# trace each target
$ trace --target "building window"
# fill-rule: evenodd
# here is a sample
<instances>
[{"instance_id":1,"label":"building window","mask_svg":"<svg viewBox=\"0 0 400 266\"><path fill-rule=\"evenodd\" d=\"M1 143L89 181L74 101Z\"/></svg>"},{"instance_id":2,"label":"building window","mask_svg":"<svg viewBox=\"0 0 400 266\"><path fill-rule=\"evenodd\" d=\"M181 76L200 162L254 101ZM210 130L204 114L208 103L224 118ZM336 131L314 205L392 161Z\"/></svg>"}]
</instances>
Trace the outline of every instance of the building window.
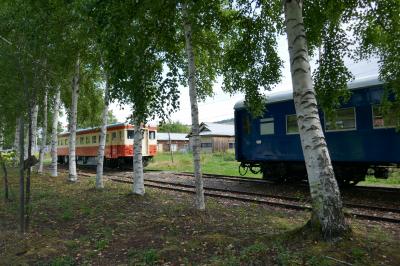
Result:
<instances>
[{"instance_id":1,"label":"building window","mask_svg":"<svg viewBox=\"0 0 400 266\"><path fill-rule=\"evenodd\" d=\"M122 137L122 131L119 131L119 138L121 141Z\"/></svg>"},{"instance_id":2,"label":"building window","mask_svg":"<svg viewBox=\"0 0 400 266\"><path fill-rule=\"evenodd\" d=\"M274 133L274 118L263 118L265 119L260 119L260 135L273 135Z\"/></svg>"},{"instance_id":3,"label":"building window","mask_svg":"<svg viewBox=\"0 0 400 266\"><path fill-rule=\"evenodd\" d=\"M201 143L201 148L212 148L212 143Z\"/></svg>"},{"instance_id":4,"label":"building window","mask_svg":"<svg viewBox=\"0 0 400 266\"><path fill-rule=\"evenodd\" d=\"M127 133L127 138L130 139L134 139L134 130L128 130Z\"/></svg>"},{"instance_id":5,"label":"building window","mask_svg":"<svg viewBox=\"0 0 400 266\"><path fill-rule=\"evenodd\" d=\"M89 136L86 136L86 144L90 144L90 140Z\"/></svg>"},{"instance_id":6,"label":"building window","mask_svg":"<svg viewBox=\"0 0 400 266\"><path fill-rule=\"evenodd\" d=\"M299 133L297 121L297 117L294 113L294 115L287 115L286 118L286 133L289 134L297 134Z\"/></svg>"},{"instance_id":7,"label":"building window","mask_svg":"<svg viewBox=\"0 0 400 266\"><path fill-rule=\"evenodd\" d=\"M112 132L112 140L116 139L117 134L115 133L117 132Z\"/></svg>"},{"instance_id":8,"label":"building window","mask_svg":"<svg viewBox=\"0 0 400 266\"><path fill-rule=\"evenodd\" d=\"M106 136L106 143L110 142L109 141L109 137L110 137L108 133Z\"/></svg>"},{"instance_id":9,"label":"building window","mask_svg":"<svg viewBox=\"0 0 400 266\"><path fill-rule=\"evenodd\" d=\"M84 144L84 137L80 137L80 144Z\"/></svg>"},{"instance_id":10,"label":"building window","mask_svg":"<svg viewBox=\"0 0 400 266\"><path fill-rule=\"evenodd\" d=\"M65 145L68 145L68 139L65 139Z\"/></svg>"},{"instance_id":11,"label":"building window","mask_svg":"<svg viewBox=\"0 0 400 266\"><path fill-rule=\"evenodd\" d=\"M234 147L234 143L229 143L228 146L229 149L233 149Z\"/></svg>"},{"instance_id":12,"label":"building window","mask_svg":"<svg viewBox=\"0 0 400 266\"><path fill-rule=\"evenodd\" d=\"M156 138L155 131L149 131L149 139L154 140Z\"/></svg>"},{"instance_id":13,"label":"building window","mask_svg":"<svg viewBox=\"0 0 400 266\"><path fill-rule=\"evenodd\" d=\"M325 122L325 127L326 131L337 131L354 130L356 129L356 125L355 108L342 108L344 109L339 109L335 111L335 118L331 121L327 121L325 118L326 124Z\"/></svg>"},{"instance_id":14,"label":"building window","mask_svg":"<svg viewBox=\"0 0 400 266\"><path fill-rule=\"evenodd\" d=\"M396 123L395 116L389 115L383 112L383 107L380 105L374 105L373 107L372 105L373 124L373 128L386 128L395 127Z\"/></svg>"},{"instance_id":15,"label":"building window","mask_svg":"<svg viewBox=\"0 0 400 266\"><path fill-rule=\"evenodd\" d=\"M96 136L92 136L92 143L95 144L97 139L97 137Z\"/></svg>"},{"instance_id":16,"label":"building window","mask_svg":"<svg viewBox=\"0 0 400 266\"><path fill-rule=\"evenodd\" d=\"M101 136L102 135L99 135L98 137L98 141L100 144Z\"/></svg>"}]
</instances>

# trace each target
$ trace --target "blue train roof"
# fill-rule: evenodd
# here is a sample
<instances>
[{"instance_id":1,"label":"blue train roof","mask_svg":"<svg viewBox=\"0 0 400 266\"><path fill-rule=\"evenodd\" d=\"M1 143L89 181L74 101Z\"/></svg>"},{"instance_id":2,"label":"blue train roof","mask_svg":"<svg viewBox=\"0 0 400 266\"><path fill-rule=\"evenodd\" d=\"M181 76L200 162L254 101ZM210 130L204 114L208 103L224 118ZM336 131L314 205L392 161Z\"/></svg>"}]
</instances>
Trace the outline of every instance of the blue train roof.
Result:
<instances>
[{"instance_id":1,"label":"blue train roof","mask_svg":"<svg viewBox=\"0 0 400 266\"><path fill-rule=\"evenodd\" d=\"M348 88L351 90L373 86L383 84L383 81L379 80L377 76L369 76L365 77L356 79L355 80L348 83ZM269 94L267 94L267 103L273 103L286 101L293 100L293 91L291 90L287 90L285 91L273 92ZM238 109L245 108L244 101L243 99L235 104L234 109Z\"/></svg>"}]
</instances>

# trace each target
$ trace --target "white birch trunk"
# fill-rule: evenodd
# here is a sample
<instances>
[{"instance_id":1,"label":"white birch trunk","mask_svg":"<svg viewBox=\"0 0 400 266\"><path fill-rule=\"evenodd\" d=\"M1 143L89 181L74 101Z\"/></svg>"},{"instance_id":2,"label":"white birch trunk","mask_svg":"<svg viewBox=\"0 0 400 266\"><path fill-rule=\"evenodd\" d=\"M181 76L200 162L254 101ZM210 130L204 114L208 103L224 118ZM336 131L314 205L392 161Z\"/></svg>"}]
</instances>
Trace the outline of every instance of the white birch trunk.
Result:
<instances>
[{"instance_id":1,"label":"white birch trunk","mask_svg":"<svg viewBox=\"0 0 400 266\"><path fill-rule=\"evenodd\" d=\"M104 100L105 105L104 106L102 114L102 124L101 128L99 145L97 162L96 181L96 189L100 189L104 188L103 175L104 156L105 152L105 148L106 140L108 118L109 98L109 87L108 78L106 74L106 82Z\"/></svg>"},{"instance_id":2,"label":"white birch trunk","mask_svg":"<svg viewBox=\"0 0 400 266\"><path fill-rule=\"evenodd\" d=\"M31 144L31 155L33 156L35 154L37 145L37 125L39 106L36 104L35 104L32 109L32 118L31 125L32 129Z\"/></svg>"},{"instance_id":3,"label":"white birch trunk","mask_svg":"<svg viewBox=\"0 0 400 266\"><path fill-rule=\"evenodd\" d=\"M195 58L193 49L192 44L192 29L187 8L187 4L184 2L182 11L184 19L185 45L188 62L188 79L190 99L191 106L192 126L191 134L192 138L192 146L194 167L194 171L196 191L196 195L195 204L197 209L201 210L205 210L204 190L201 170L200 159L200 147L199 124L198 110L197 97L197 91L195 78L196 78Z\"/></svg>"},{"instance_id":4,"label":"white birch trunk","mask_svg":"<svg viewBox=\"0 0 400 266\"><path fill-rule=\"evenodd\" d=\"M19 120L17 117L16 122L16 127L15 134L14 143L13 147L16 154L14 162L15 166L18 163L19 159L20 150L19 147L19 141L20 129Z\"/></svg>"},{"instance_id":5,"label":"white birch trunk","mask_svg":"<svg viewBox=\"0 0 400 266\"><path fill-rule=\"evenodd\" d=\"M38 171L39 173L43 173L43 164L45 153L46 144L47 140L47 128L48 118L47 114L48 110L48 95L46 90L44 98L44 105L43 112L44 117L42 129L42 140L39 157L39 166Z\"/></svg>"},{"instance_id":6,"label":"white birch trunk","mask_svg":"<svg viewBox=\"0 0 400 266\"><path fill-rule=\"evenodd\" d=\"M296 111L302 147L305 160L313 206L313 216L311 220L312 225L317 226L322 231L324 238L329 239L339 236L348 230L343 214L340 193L335 177L319 116L314 88L311 75L308 52L302 14L303 0L284 0L285 9L286 29L288 41L293 90L293 95Z\"/></svg>"},{"instance_id":7,"label":"white birch trunk","mask_svg":"<svg viewBox=\"0 0 400 266\"><path fill-rule=\"evenodd\" d=\"M143 128L142 130L141 126L141 123L136 119L134 119L134 145L133 166L134 174L133 193L139 195L145 195L144 178L143 170L142 153Z\"/></svg>"},{"instance_id":8,"label":"white birch trunk","mask_svg":"<svg viewBox=\"0 0 400 266\"><path fill-rule=\"evenodd\" d=\"M58 175L57 162L58 164L58 155L57 151L58 143L58 122L59 118L60 98L60 87L58 87L57 90L55 98L54 109L53 114L51 144L51 176L53 177L57 177Z\"/></svg>"},{"instance_id":9,"label":"white birch trunk","mask_svg":"<svg viewBox=\"0 0 400 266\"><path fill-rule=\"evenodd\" d=\"M73 182L77 181L76 158L76 139L77 117L77 110L79 91L79 83L80 75L79 71L80 65L79 55L75 65L75 73L72 82L72 103L70 115L70 119L69 150L69 181Z\"/></svg>"}]
</instances>

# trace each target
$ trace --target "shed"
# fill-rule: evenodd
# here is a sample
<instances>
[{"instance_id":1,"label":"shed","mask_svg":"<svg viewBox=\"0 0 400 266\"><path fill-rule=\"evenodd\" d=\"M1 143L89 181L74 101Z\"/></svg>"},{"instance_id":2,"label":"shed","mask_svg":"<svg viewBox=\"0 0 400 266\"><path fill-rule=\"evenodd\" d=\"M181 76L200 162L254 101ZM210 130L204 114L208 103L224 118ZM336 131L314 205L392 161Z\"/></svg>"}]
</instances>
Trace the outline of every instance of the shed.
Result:
<instances>
[{"instance_id":1,"label":"shed","mask_svg":"<svg viewBox=\"0 0 400 266\"><path fill-rule=\"evenodd\" d=\"M204 122L199 125L200 127L201 151L204 152L224 152L229 149L234 149L235 135L234 129L234 125L228 124L211 123L207 122ZM187 136L190 138L191 133Z\"/></svg>"},{"instance_id":2,"label":"shed","mask_svg":"<svg viewBox=\"0 0 400 266\"><path fill-rule=\"evenodd\" d=\"M172 150L174 152L179 151L183 152L187 152L189 149L189 138L188 138L186 133L162 133L158 132L157 135L158 151L163 152L168 152ZM171 140L171 145L170 143Z\"/></svg>"}]
</instances>

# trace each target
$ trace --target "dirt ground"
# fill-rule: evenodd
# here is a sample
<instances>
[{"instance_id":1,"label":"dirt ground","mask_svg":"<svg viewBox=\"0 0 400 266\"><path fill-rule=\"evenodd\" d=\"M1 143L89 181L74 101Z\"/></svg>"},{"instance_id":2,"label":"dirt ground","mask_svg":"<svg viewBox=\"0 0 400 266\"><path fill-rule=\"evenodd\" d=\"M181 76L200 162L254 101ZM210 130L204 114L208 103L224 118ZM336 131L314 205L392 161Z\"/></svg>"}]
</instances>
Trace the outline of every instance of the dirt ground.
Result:
<instances>
[{"instance_id":1,"label":"dirt ground","mask_svg":"<svg viewBox=\"0 0 400 266\"><path fill-rule=\"evenodd\" d=\"M282 209L230 200L207 199L207 210L203 212L194 211L192 195L154 189L147 189L144 198L130 194L130 185L107 182L104 191L95 191L94 180L89 178L81 178L77 184L66 183L66 175L55 178L44 176L34 176L32 186L32 219L30 232L22 236L18 233L18 190L16 177L11 177L12 187L12 202L0 202L0 265L179 265L346 265L400 265L400 226L392 224L353 220L348 220L353 231L348 236L333 243L327 243L318 238L318 234L304 226L309 218L309 213Z\"/></svg>"}]
</instances>

